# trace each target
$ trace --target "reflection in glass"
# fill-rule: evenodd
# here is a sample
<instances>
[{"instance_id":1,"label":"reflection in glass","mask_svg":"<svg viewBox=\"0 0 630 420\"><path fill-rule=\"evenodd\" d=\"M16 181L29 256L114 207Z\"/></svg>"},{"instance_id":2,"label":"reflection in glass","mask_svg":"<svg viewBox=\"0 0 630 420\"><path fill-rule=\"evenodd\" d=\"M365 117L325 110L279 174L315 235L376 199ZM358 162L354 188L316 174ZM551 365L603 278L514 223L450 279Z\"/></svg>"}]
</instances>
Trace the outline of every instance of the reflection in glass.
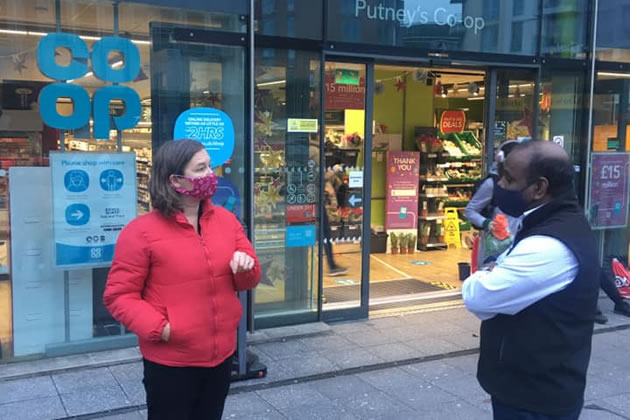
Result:
<instances>
[{"instance_id":1,"label":"reflection in glass","mask_svg":"<svg viewBox=\"0 0 630 420\"><path fill-rule=\"evenodd\" d=\"M537 50L537 40L539 16L538 2L514 0L471 0L463 2L455 2L448 0L440 0L429 2L418 0L409 0L402 2L379 3L350 0L328 0L328 39L334 41L353 42L370 44L424 48L441 51L462 51L534 55ZM523 35L521 44L517 50L512 48L513 32L515 24L521 25Z\"/></svg>"},{"instance_id":2,"label":"reflection in glass","mask_svg":"<svg viewBox=\"0 0 630 420\"><path fill-rule=\"evenodd\" d=\"M320 63L316 53L294 50L264 49L257 51L256 61L255 116L255 160L254 211L255 246L263 272L263 278L255 293L256 326L263 326L272 317L286 316L285 321L274 322L291 322L292 316L300 314L314 320L317 314L318 244L320 174L319 169L319 116Z\"/></svg>"}]
</instances>

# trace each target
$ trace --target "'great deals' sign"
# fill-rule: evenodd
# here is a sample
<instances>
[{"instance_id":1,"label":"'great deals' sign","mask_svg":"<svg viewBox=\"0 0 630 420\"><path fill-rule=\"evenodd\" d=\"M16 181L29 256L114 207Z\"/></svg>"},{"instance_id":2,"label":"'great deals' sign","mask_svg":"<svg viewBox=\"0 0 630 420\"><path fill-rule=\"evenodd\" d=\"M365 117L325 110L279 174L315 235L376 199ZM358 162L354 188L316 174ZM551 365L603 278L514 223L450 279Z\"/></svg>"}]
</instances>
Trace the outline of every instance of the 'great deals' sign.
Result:
<instances>
[{"instance_id":1,"label":"'great deals' sign","mask_svg":"<svg viewBox=\"0 0 630 420\"><path fill-rule=\"evenodd\" d=\"M466 120L466 115L464 111L460 110L446 110L442 112L440 120L440 131L443 133L450 133L454 132L459 133L464 131Z\"/></svg>"}]
</instances>

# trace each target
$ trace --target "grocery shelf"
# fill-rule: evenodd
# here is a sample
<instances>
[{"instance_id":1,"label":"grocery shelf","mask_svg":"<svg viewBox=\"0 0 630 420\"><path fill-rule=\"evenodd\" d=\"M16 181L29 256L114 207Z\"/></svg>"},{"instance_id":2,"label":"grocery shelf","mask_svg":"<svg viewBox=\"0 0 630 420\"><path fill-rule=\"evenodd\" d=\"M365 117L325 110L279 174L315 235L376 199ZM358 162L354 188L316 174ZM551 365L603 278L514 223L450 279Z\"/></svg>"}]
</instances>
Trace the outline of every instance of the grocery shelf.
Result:
<instances>
[{"instance_id":1,"label":"grocery shelf","mask_svg":"<svg viewBox=\"0 0 630 420\"><path fill-rule=\"evenodd\" d=\"M431 221L436 220L443 220L447 217L443 215L439 215L435 214L437 215L419 216L418 219L421 220Z\"/></svg>"}]
</instances>

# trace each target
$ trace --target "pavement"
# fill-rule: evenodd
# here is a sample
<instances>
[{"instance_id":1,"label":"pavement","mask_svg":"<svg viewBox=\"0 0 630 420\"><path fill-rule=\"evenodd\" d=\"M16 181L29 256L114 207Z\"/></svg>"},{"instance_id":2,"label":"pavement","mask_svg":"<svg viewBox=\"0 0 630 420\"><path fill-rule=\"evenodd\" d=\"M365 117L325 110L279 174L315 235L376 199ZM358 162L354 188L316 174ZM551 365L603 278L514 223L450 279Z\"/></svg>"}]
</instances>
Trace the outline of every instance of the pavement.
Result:
<instances>
[{"instance_id":1,"label":"pavement","mask_svg":"<svg viewBox=\"0 0 630 420\"><path fill-rule=\"evenodd\" d=\"M266 378L235 382L226 403L223 419L324 419L328 420L379 419L492 419L490 398L479 386L475 377L478 348L479 321L462 307L445 310L400 315L333 325L317 324L266 330L250 336L250 348L269 369ZM145 395L141 381L143 371L135 348L119 352L100 352L77 358L0 365L0 419L107 419L111 420L146 419ZM586 401L581 420L630 419L630 358L626 355L630 346L630 319L612 313L612 302L601 297L600 304L610 323L596 328L586 393Z\"/></svg>"}]
</instances>

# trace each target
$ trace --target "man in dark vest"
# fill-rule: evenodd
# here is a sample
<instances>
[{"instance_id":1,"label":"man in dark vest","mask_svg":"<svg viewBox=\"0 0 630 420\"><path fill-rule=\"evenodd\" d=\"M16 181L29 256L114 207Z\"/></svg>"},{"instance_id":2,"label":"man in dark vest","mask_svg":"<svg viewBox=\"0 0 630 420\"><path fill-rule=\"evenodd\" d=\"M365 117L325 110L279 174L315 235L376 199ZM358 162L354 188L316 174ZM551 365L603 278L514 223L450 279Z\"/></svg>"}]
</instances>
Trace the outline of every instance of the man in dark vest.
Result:
<instances>
[{"instance_id":1,"label":"man in dark vest","mask_svg":"<svg viewBox=\"0 0 630 420\"><path fill-rule=\"evenodd\" d=\"M477 377L482 387L491 395L495 420L544 419L578 419L583 405L586 377L591 351L591 342L598 296L600 268L594 237L576 198L573 186L574 168L567 154L561 147L550 142L537 141L517 146L507 158L494 192L496 202L503 212L515 217L522 217L521 225L511 248L499 257L496 264L472 275L463 284L462 294L467 308L482 320L480 354Z\"/></svg>"}]
</instances>

